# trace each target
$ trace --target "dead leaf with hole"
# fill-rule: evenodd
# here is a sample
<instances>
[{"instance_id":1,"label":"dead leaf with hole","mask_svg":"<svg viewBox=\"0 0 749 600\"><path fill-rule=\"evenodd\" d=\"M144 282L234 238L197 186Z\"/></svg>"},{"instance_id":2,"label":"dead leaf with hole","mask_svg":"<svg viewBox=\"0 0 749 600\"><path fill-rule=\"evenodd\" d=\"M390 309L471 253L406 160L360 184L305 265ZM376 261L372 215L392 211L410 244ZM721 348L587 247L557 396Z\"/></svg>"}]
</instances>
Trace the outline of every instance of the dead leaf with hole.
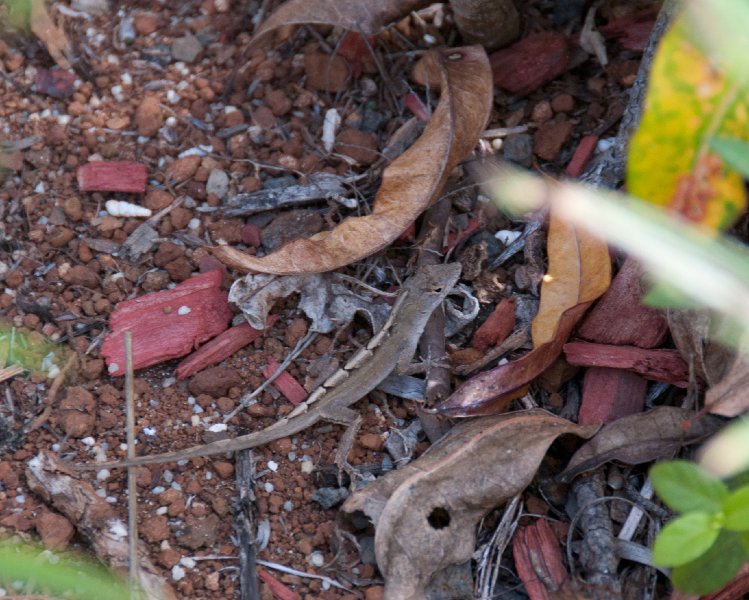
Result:
<instances>
[{"instance_id":1,"label":"dead leaf with hole","mask_svg":"<svg viewBox=\"0 0 749 600\"><path fill-rule=\"evenodd\" d=\"M676 407L662 406L647 412L624 417L606 425L589 441L582 446L573 456L564 472L560 476L561 481L571 481L579 474L596 468L609 461L616 460L630 465L646 463L661 458L670 457L681 447L699 442L716 432L723 425L720 419L706 415L699 418L693 411Z\"/></svg>"},{"instance_id":2,"label":"dead leaf with hole","mask_svg":"<svg viewBox=\"0 0 749 600\"><path fill-rule=\"evenodd\" d=\"M458 425L416 461L383 477L349 497L341 508L345 513L364 512L375 525L375 549L378 566L385 577L385 598L422 599L424 589L434 575L449 566L469 560L474 550L477 522L498 505L523 490L533 479L548 448L559 435L568 434L589 438L599 426L580 426L541 410L532 410L478 419Z\"/></svg>"},{"instance_id":3,"label":"dead leaf with hole","mask_svg":"<svg viewBox=\"0 0 749 600\"><path fill-rule=\"evenodd\" d=\"M71 52L71 47L64 30L53 22L47 11L44 0L31 0L31 8L30 27L35 36L44 44L47 50L57 65L66 70L70 69L71 65L67 58Z\"/></svg>"},{"instance_id":4,"label":"dead leaf with hole","mask_svg":"<svg viewBox=\"0 0 749 600\"><path fill-rule=\"evenodd\" d=\"M283 3L260 25L250 44L256 45L274 31L282 27L307 24L320 25L331 25L354 31L366 36L377 35L388 25L406 16L411 12L429 4L430 0L381 0L375 3L368 0L293 0Z\"/></svg>"},{"instance_id":5,"label":"dead leaf with hole","mask_svg":"<svg viewBox=\"0 0 749 600\"><path fill-rule=\"evenodd\" d=\"M542 284L539 310L532 324L533 350L521 358L475 376L461 386L446 400L435 408L438 413L454 417L461 417L492 414L503 411L526 385L550 366L557 358L575 326L591 304L608 289L611 279L611 265L607 245L582 230L556 217L553 204L547 243L549 268Z\"/></svg>"},{"instance_id":6,"label":"dead leaf with hole","mask_svg":"<svg viewBox=\"0 0 749 600\"><path fill-rule=\"evenodd\" d=\"M362 259L389 245L438 197L449 174L471 152L487 120L492 102L492 86L489 65L485 51L479 46L430 51L423 59L432 73L431 81L441 81L441 96L438 106L423 133L412 146L384 170L381 186L375 198L372 214L360 217L349 217L333 229L309 239L294 240L265 257L251 256L228 246L213 247L214 254L226 264L241 271L281 274L315 273L333 270Z\"/></svg>"}]
</instances>

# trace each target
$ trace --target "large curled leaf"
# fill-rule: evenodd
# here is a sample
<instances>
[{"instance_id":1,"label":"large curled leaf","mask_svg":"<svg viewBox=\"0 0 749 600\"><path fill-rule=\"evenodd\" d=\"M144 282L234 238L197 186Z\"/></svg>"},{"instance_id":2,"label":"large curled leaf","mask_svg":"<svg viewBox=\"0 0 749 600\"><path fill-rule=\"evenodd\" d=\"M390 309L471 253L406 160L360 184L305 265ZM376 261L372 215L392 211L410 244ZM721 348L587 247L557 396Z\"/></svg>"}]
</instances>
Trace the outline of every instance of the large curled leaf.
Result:
<instances>
[{"instance_id":1,"label":"large curled leaf","mask_svg":"<svg viewBox=\"0 0 749 600\"><path fill-rule=\"evenodd\" d=\"M749 140L749 99L736 82L717 70L713 61L699 49L693 38L694 32L682 16L662 39L651 70L645 111L638 130L630 142L626 179L628 191L633 195L678 212L691 220L715 229L723 229L730 225L745 208L746 201L741 177L710 146L711 138L717 136Z\"/></svg>"},{"instance_id":2,"label":"large curled leaf","mask_svg":"<svg viewBox=\"0 0 749 600\"><path fill-rule=\"evenodd\" d=\"M549 261L549 269L542 284L539 310L532 324L533 350L519 359L473 377L456 390L448 399L437 407L439 413L454 416L471 416L501 412L515 396L516 392L548 368L559 355L572 330L593 301L607 290L611 280L611 265L607 246L584 231L558 218L554 207L552 207L547 246Z\"/></svg>"},{"instance_id":3,"label":"large curled leaf","mask_svg":"<svg viewBox=\"0 0 749 600\"><path fill-rule=\"evenodd\" d=\"M676 407L663 406L647 412L624 417L606 425L589 441L584 444L572 457L567 467L559 478L564 481L570 481L580 473L594 469L608 461L615 460L628 464L641 464L665 457L669 457L682 446L697 443L715 432L721 426L721 421L715 417L697 418L693 411Z\"/></svg>"},{"instance_id":4,"label":"large curled leaf","mask_svg":"<svg viewBox=\"0 0 749 600\"><path fill-rule=\"evenodd\" d=\"M430 3L430 0L381 0L377 2L366 0L292 0L282 3L260 26L253 37L252 44L257 44L269 34L281 27L306 24L331 25L358 32L364 35L376 35L387 25Z\"/></svg>"},{"instance_id":5,"label":"large curled leaf","mask_svg":"<svg viewBox=\"0 0 749 600\"><path fill-rule=\"evenodd\" d=\"M366 257L389 245L438 197L449 174L472 150L488 118L492 100L491 74L485 51L479 46L431 51L424 59L432 74L430 81L441 81L441 95L439 103L421 137L405 152L384 170L381 187L376 196L372 214L361 217L349 217L330 231L319 234L312 239L299 239L286 244L277 251L260 258L248 255L227 246L216 247L212 250L224 263L241 271L281 274L313 273L333 270Z\"/></svg>"},{"instance_id":6,"label":"large curled leaf","mask_svg":"<svg viewBox=\"0 0 749 600\"><path fill-rule=\"evenodd\" d=\"M549 446L559 435L568 434L589 437L599 426L580 426L540 410L531 410L473 420L457 426L416 461L379 479L351 496L343 505L343 512L363 511L375 523L375 550L378 564L386 580L385 597L403 599L422 598L424 588L434 574L449 566L469 560L474 550L477 522L491 510L523 490L532 480Z\"/></svg>"}]
</instances>

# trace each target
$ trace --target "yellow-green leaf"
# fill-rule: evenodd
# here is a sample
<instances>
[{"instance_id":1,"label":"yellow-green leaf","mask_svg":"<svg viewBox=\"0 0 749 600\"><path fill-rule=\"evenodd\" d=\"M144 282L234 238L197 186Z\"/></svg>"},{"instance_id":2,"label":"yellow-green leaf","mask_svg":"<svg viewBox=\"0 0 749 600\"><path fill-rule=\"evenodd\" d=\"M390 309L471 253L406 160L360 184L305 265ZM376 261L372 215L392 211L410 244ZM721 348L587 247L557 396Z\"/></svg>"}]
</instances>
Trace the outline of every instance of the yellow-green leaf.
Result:
<instances>
[{"instance_id":1,"label":"yellow-green leaf","mask_svg":"<svg viewBox=\"0 0 749 600\"><path fill-rule=\"evenodd\" d=\"M746 200L741 178L710 146L711 138L718 136L749 140L749 98L740 92L740 86L720 72L689 37L682 17L663 38L653 63L644 114L638 130L631 140L628 162L627 187L631 194L679 213L688 219L715 229L727 228L745 208Z\"/></svg>"}]
</instances>

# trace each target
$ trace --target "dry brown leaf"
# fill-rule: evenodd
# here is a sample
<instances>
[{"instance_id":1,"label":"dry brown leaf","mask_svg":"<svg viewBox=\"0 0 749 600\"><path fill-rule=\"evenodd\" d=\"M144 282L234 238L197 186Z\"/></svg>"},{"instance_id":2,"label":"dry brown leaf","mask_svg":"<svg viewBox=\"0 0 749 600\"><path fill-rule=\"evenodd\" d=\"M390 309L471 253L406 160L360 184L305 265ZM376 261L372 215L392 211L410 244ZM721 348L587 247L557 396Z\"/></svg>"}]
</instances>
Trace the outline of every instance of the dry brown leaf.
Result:
<instances>
[{"instance_id":1,"label":"dry brown leaf","mask_svg":"<svg viewBox=\"0 0 749 600\"><path fill-rule=\"evenodd\" d=\"M521 358L480 374L464 383L447 400L436 408L439 413L455 417L483 415L501 412L516 396L516 392L549 367L559 355L572 330L593 301L607 290L611 280L611 264L607 246L587 233L557 218L553 204L547 246L549 258L549 269L542 284L539 310L532 324L533 350Z\"/></svg>"},{"instance_id":2,"label":"dry brown leaf","mask_svg":"<svg viewBox=\"0 0 749 600\"><path fill-rule=\"evenodd\" d=\"M358 32L364 35L376 35L389 24L398 20L413 11L430 4L430 0L382 0L375 2L368 0L292 0L284 3L263 22L254 35L251 44L255 45L265 38L272 32L281 27L306 24L331 25Z\"/></svg>"},{"instance_id":3,"label":"dry brown leaf","mask_svg":"<svg viewBox=\"0 0 749 600\"><path fill-rule=\"evenodd\" d=\"M457 426L416 461L385 476L349 497L341 509L348 513L363 511L376 525L375 548L378 565L386 580L385 597L407 600L423 597L423 590L434 574L453 564L458 564L470 559L475 547L476 525L480 519L499 504L523 490L532 480L550 444L563 433L589 438L599 426L580 426L541 410L532 410L478 419Z\"/></svg>"},{"instance_id":4,"label":"dry brown leaf","mask_svg":"<svg viewBox=\"0 0 749 600\"><path fill-rule=\"evenodd\" d=\"M604 426L597 434L574 454L567 467L560 477L561 481L570 481L580 473L594 469L608 461L617 460L630 465L649 462L659 458L668 457L681 447L699 442L717 431L722 423L720 419L708 416L699 417L692 411L676 407L667 407L663 406L647 412L624 417Z\"/></svg>"},{"instance_id":5,"label":"dry brown leaf","mask_svg":"<svg viewBox=\"0 0 749 600\"><path fill-rule=\"evenodd\" d=\"M486 123L492 103L491 73L485 51L477 46L430 51L424 59L434 72L433 80L441 81L441 97L435 112L420 138L405 152L384 170L381 187L376 196L372 214L361 217L349 217L331 231L316 235L314 239L297 239L261 259L227 246L213 247L214 254L226 264L241 271L281 274L313 273L333 270L369 256L393 242L439 195L450 172L470 153Z\"/></svg>"},{"instance_id":6,"label":"dry brown leaf","mask_svg":"<svg viewBox=\"0 0 749 600\"><path fill-rule=\"evenodd\" d=\"M53 22L47 11L45 1L43 0L31 0L31 14L30 23L31 29L35 36L42 42L57 65L66 70L71 68L71 65L67 58L70 54L71 48L64 30Z\"/></svg>"},{"instance_id":7,"label":"dry brown leaf","mask_svg":"<svg viewBox=\"0 0 749 600\"><path fill-rule=\"evenodd\" d=\"M705 409L710 413L727 417L734 417L749 410L749 340L745 335L738 345L740 353L736 354L735 358L720 381L707 390L705 397ZM713 351L721 352L718 346Z\"/></svg>"}]
</instances>

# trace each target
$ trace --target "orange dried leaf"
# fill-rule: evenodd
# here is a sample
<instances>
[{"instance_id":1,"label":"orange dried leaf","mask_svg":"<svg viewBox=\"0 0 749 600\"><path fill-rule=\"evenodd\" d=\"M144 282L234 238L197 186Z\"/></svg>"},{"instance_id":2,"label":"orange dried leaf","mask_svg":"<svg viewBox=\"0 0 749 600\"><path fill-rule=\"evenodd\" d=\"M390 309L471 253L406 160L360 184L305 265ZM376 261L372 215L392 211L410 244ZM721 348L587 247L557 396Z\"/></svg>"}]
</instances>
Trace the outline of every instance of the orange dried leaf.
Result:
<instances>
[{"instance_id":1,"label":"orange dried leaf","mask_svg":"<svg viewBox=\"0 0 749 600\"><path fill-rule=\"evenodd\" d=\"M30 23L31 29L34 34L45 46L50 55L57 65L66 70L71 68L71 65L67 58L70 54L71 47L64 30L53 22L48 13L46 7L44 0L31 0L31 16Z\"/></svg>"},{"instance_id":2,"label":"orange dried leaf","mask_svg":"<svg viewBox=\"0 0 749 600\"><path fill-rule=\"evenodd\" d=\"M516 392L540 374L554 362L575 326L593 301L607 290L611 280L611 265L607 246L584 231L559 219L552 207L547 246L549 258L549 269L542 284L539 311L532 324L533 350L523 357L480 374L467 381L436 409L439 413L455 417L485 415L503 411L516 396Z\"/></svg>"},{"instance_id":3,"label":"orange dried leaf","mask_svg":"<svg viewBox=\"0 0 749 600\"><path fill-rule=\"evenodd\" d=\"M450 172L471 152L487 120L492 102L491 76L486 54L480 46L467 47L433 51L425 56L426 66L434 72L432 81L442 81L440 102L422 135L410 148L384 170L381 187L376 196L372 214L361 217L350 217L330 231L319 234L313 239L299 239L286 244L277 251L259 259L227 246L213 248L215 255L228 265L241 271L280 274L292 274L330 271L362 259L382 249L398 238L439 195Z\"/></svg>"}]
</instances>

